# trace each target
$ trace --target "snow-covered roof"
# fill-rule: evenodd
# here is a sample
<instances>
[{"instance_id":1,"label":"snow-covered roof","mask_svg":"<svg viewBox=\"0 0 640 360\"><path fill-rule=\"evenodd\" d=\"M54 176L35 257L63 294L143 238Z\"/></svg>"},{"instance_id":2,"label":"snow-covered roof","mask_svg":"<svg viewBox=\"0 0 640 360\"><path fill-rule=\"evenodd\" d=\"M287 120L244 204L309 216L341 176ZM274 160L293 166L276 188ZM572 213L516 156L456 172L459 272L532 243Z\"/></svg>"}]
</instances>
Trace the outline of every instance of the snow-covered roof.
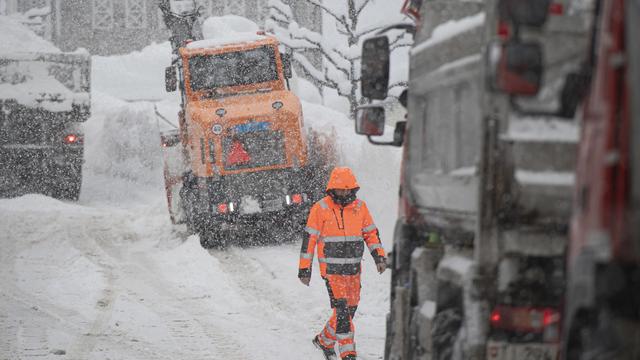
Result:
<instances>
[{"instance_id":1,"label":"snow-covered roof","mask_svg":"<svg viewBox=\"0 0 640 360\"><path fill-rule=\"evenodd\" d=\"M70 111L73 104L85 104L89 102L89 94L84 92L75 92L49 72L51 64L48 59L49 54L61 54L61 50L48 41L44 40L27 27L15 19L5 16L0 16L0 59L5 60L0 67L0 99L12 99L25 106L43 108L50 111Z\"/></svg>"}]
</instances>

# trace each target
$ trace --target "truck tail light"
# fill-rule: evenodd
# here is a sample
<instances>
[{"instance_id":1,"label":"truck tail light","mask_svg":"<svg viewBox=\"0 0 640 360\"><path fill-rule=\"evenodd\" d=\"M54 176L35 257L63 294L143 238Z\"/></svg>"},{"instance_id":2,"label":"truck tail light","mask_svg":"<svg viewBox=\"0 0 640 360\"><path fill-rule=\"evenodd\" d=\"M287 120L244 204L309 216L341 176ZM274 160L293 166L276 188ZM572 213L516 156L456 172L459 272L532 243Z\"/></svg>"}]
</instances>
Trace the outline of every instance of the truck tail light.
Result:
<instances>
[{"instance_id":1,"label":"truck tail light","mask_svg":"<svg viewBox=\"0 0 640 360\"><path fill-rule=\"evenodd\" d=\"M75 134L67 134L64 138L64 143L67 144L79 144L83 143L83 137L79 135Z\"/></svg>"},{"instance_id":2,"label":"truck tail light","mask_svg":"<svg viewBox=\"0 0 640 360\"><path fill-rule=\"evenodd\" d=\"M509 23L501 19L498 23L497 33L498 37L504 40L506 40L510 37L511 33L511 29L510 28Z\"/></svg>"},{"instance_id":3,"label":"truck tail light","mask_svg":"<svg viewBox=\"0 0 640 360\"><path fill-rule=\"evenodd\" d=\"M549 7L549 14L554 15L559 15L559 16L564 14L564 7L562 3L552 3Z\"/></svg>"},{"instance_id":4,"label":"truck tail light","mask_svg":"<svg viewBox=\"0 0 640 360\"><path fill-rule=\"evenodd\" d=\"M303 198L301 194L293 194L291 197L293 203L295 204L299 204L303 202Z\"/></svg>"},{"instance_id":5,"label":"truck tail light","mask_svg":"<svg viewBox=\"0 0 640 360\"><path fill-rule=\"evenodd\" d=\"M544 333L544 341L557 341L559 333L560 313L556 310L552 308L520 307L502 306L498 306L491 312L490 319L491 328L520 332Z\"/></svg>"},{"instance_id":6,"label":"truck tail light","mask_svg":"<svg viewBox=\"0 0 640 360\"><path fill-rule=\"evenodd\" d=\"M226 214L229 210L229 208L227 204L226 203L222 203L217 205L217 212L220 214Z\"/></svg>"},{"instance_id":7,"label":"truck tail light","mask_svg":"<svg viewBox=\"0 0 640 360\"><path fill-rule=\"evenodd\" d=\"M221 203L217 205L217 213L219 214L223 214L232 213L236 210L235 208L235 204L232 202L228 202L230 203Z\"/></svg>"}]
</instances>

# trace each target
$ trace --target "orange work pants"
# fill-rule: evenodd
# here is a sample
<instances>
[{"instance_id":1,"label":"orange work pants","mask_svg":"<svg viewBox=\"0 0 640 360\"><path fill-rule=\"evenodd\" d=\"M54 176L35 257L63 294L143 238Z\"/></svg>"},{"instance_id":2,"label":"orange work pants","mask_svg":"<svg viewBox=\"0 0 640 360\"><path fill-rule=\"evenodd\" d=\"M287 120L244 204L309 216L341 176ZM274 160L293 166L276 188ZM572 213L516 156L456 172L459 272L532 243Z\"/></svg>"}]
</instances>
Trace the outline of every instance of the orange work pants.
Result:
<instances>
[{"instance_id":1,"label":"orange work pants","mask_svg":"<svg viewBox=\"0 0 640 360\"><path fill-rule=\"evenodd\" d=\"M338 348L341 358L350 355L356 356L355 340L354 337L355 329L352 321L356 311L360 298L360 275L332 275L328 274L325 278L333 312L331 317L323 329L318 336L321 344L328 348L334 348L336 341L338 344Z\"/></svg>"}]
</instances>

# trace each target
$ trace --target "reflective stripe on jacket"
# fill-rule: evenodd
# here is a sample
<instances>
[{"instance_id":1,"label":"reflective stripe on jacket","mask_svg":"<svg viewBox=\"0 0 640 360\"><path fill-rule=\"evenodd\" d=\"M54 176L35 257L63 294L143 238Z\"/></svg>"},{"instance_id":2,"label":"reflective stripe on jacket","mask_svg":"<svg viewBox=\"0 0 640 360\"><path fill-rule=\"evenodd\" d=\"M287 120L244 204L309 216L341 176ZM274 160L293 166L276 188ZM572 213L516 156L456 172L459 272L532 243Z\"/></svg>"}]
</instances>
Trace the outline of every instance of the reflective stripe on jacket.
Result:
<instances>
[{"instance_id":1,"label":"reflective stripe on jacket","mask_svg":"<svg viewBox=\"0 0 640 360\"><path fill-rule=\"evenodd\" d=\"M302 245L299 266L299 277L310 277L314 254L317 246L318 261L322 278L328 274L347 275L355 275L360 273L362 256L366 245L376 262L383 261L385 254L380 242L377 228L374 223L365 202L358 199L343 208L332 201L331 197L327 196L313 205L310 212L305 230L307 234L304 239Z\"/></svg>"}]
</instances>

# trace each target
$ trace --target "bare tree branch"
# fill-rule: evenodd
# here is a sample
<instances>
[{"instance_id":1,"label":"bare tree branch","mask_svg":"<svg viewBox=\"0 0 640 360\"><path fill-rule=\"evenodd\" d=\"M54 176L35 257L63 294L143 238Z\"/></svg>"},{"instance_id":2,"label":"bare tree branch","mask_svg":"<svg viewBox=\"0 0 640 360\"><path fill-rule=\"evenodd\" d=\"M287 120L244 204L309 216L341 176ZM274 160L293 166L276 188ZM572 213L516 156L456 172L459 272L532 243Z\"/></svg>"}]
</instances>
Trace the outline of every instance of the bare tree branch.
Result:
<instances>
[{"instance_id":1,"label":"bare tree branch","mask_svg":"<svg viewBox=\"0 0 640 360\"><path fill-rule=\"evenodd\" d=\"M378 26L363 30L353 35L358 40L360 40L360 38L369 34L373 32L375 32L383 28L384 27Z\"/></svg>"},{"instance_id":2,"label":"bare tree branch","mask_svg":"<svg viewBox=\"0 0 640 360\"><path fill-rule=\"evenodd\" d=\"M358 9L357 7L355 14L357 18L360 14L366 7L371 1L372 0L364 0L362 4Z\"/></svg>"},{"instance_id":3,"label":"bare tree branch","mask_svg":"<svg viewBox=\"0 0 640 360\"><path fill-rule=\"evenodd\" d=\"M339 65L337 61L332 57L330 52L326 50L322 44L317 42L310 39L306 36L301 36L292 34L291 37L296 40L303 40L314 46L306 49L316 49L321 52L324 58L332 64L335 68L341 72L349 79L349 70L345 69Z\"/></svg>"},{"instance_id":4,"label":"bare tree branch","mask_svg":"<svg viewBox=\"0 0 640 360\"><path fill-rule=\"evenodd\" d=\"M344 16L340 16L334 12L334 11L320 3L316 0L304 0L311 4L317 7L332 17L337 21L348 31L349 29L349 25Z\"/></svg>"}]
</instances>

